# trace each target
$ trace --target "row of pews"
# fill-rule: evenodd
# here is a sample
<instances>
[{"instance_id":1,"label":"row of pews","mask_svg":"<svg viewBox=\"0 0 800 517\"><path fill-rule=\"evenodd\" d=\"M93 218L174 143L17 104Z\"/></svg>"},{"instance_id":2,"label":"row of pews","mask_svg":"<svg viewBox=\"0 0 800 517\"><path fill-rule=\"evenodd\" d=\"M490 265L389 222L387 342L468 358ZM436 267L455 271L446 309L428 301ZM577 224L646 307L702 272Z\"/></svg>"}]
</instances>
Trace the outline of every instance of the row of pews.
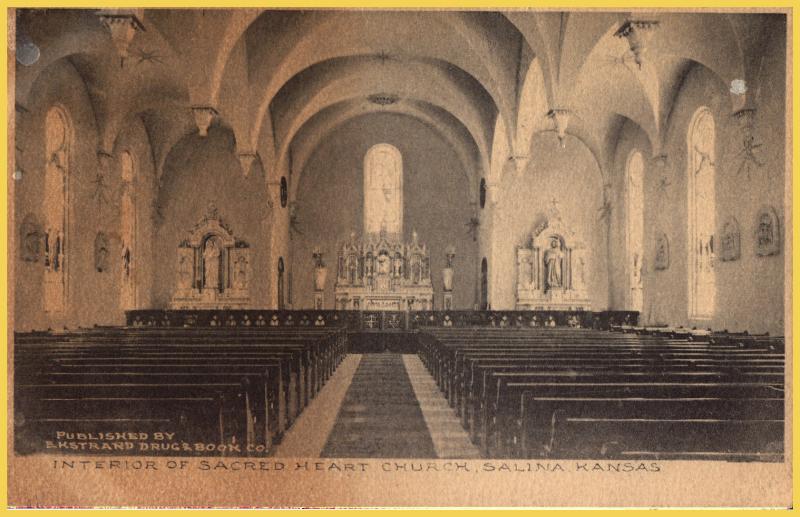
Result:
<instances>
[{"instance_id":1,"label":"row of pews","mask_svg":"<svg viewBox=\"0 0 800 517\"><path fill-rule=\"evenodd\" d=\"M267 455L321 388L347 353L347 336L344 328L289 329L265 327L257 329L129 328L100 328L63 332L15 333L14 360L14 384L15 446L17 453L94 451L103 443L103 452L184 455Z\"/></svg>"},{"instance_id":2,"label":"row of pews","mask_svg":"<svg viewBox=\"0 0 800 517\"><path fill-rule=\"evenodd\" d=\"M548 329L456 328L430 328L420 335L419 355L484 457L510 458L713 459L731 461L783 461L784 427L784 346L781 338L659 330L648 331L617 328L617 332L557 327Z\"/></svg>"}]
</instances>

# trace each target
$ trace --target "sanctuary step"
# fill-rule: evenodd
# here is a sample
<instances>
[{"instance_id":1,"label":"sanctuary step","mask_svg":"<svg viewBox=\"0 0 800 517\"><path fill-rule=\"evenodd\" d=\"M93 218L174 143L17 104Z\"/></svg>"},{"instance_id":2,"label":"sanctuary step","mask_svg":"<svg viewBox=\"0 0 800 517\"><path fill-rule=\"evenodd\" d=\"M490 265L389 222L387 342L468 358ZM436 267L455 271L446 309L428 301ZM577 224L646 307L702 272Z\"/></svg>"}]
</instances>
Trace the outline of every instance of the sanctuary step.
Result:
<instances>
[{"instance_id":1,"label":"sanctuary step","mask_svg":"<svg viewBox=\"0 0 800 517\"><path fill-rule=\"evenodd\" d=\"M320 457L357 458L436 458L436 451L424 417L407 372L402 354L365 354L362 358L338 414L337 419Z\"/></svg>"}]
</instances>

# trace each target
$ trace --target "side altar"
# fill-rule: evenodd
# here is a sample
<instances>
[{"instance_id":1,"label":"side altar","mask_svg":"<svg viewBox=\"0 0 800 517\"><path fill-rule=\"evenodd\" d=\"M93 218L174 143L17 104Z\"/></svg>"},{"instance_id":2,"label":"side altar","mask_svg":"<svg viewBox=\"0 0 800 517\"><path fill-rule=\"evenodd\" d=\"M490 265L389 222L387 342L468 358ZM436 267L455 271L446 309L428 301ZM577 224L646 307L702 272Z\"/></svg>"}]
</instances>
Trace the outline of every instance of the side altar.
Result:
<instances>
[{"instance_id":1,"label":"side altar","mask_svg":"<svg viewBox=\"0 0 800 517\"><path fill-rule=\"evenodd\" d=\"M179 244L177 251L177 286L169 305L169 309L241 309L250 306L248 283L250 276L250 251L248 243L235 237L231 229L224 223L215 207L211 203L205 215L189 233L188 237Z\"/></svg>"},{"instance_id":2,"label":"side altar","mask_svg":"<svg viewBox=\"0 0 800 517\"><path fill-rule=\"evenodd\" d=\"M532 233L529 242L516 250L517 261L516 310L591 310L591 301L587 293L586 280L588 272L588 255L582 239L564 223L554 200L551 207L541 216Z\"/></svg>"},{"instance_id":3,"label":"side altar","mask_svg":"<svg viewBox=\"0 0 800 517\"><path fill-rule=\"evenodd\" d=\"M403 242L396 238L389 238L385 230L378 234L359 239L352 233L349 241L342 245L338 254L338 264L335 288L335 308L342 310L379 310L392 311L415 310L433 310L433 288L431 278L429 250L426 245L419 243L416 231L413 232L411 242Z\"/></svg>"}]
</instances>

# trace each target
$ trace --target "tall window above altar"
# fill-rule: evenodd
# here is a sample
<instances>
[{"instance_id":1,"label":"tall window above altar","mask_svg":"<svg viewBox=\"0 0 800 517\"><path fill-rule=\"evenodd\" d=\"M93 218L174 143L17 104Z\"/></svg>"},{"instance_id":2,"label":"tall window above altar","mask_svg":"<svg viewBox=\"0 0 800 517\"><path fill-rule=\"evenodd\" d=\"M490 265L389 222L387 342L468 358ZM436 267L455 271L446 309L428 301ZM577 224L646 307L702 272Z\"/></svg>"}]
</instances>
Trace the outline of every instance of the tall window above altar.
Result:
<instances>
[{"instance_id":1,"label":"tall window above altar","mask_svg":"<svg viewBox=\"0 0 800 517\"><path fill-rule=\"evenodd\" d=\"M121 306L123 310L134 309L136 304L135 297L135 286L133 264L136 234L135 189L135 170L132 155L127 151L123 151L120 156L122 188L120 208L121 212L121 252L122 258L121 281Z\"/></svg>"},{"instance_id":2,"label":"tall window above altar","mask_svg":"<svg viewBox=\"0 0 800 517\"><path fill-rule=\"evenodd\" d=\"M705 319L713 316L715 305L715 283L713 235L716 229L715 210L715 125L713 117L709 109L702 106L694 115L690 124L687 140L688 144L688 232L689 244L688 248L689 280L689 317L695 319Z\"/></svg>"},{"instance_id":3,"label":"tall window above altar","mask_svg":"<svg viewBox=\"0 0 800 517\"><path fill-rule=\"evenodd\" d=\"M364 157L364 210L363 231L365 236L376 235L384 231L389 239L403 239L403 175L402 156L398 149L388 143L381 143L370 148Z\"/></svg>"},{"instance_id":4,"label":"tall window above altar","mask_svg":"<svg viewBox=\"0 0 800 517\"><path fill-rule=\"evenodd\" d=\"M59 313L65 311L67 292L66 257L66 239L68 223L68 195L71 137L71 126L66 112L58 105L48 111L45 122L45 181L43 209L46 227L44 238L45 260L45 284L44 307L46 312Z\"/></svg>"},{"instance_id":5,"label":"tall window above altar","mask_svg":"<svg viewBox=\"0 0 800 517\"><path fill-rule=\"evenodd\" d=\"M630 290L629 310L642 311L642 290L643 254L644 224L643 215L643 186L644 162L641 152L634 150L629 156L626 166L626 222L627 226L626 245L628 260L628 274Z\"/></svg>"}]
</instances>

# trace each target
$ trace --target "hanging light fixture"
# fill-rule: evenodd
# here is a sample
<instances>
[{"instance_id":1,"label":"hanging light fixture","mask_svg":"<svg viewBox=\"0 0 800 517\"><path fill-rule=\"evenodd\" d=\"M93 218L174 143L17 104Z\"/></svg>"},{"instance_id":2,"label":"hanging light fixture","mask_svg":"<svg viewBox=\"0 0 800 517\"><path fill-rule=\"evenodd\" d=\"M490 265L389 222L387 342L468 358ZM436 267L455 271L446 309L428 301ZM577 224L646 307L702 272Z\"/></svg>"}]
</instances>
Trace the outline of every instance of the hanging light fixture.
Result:
<instances>
[{"instance_id":1,"label":"hanging light fixture","mask_svg":"<svg viewBox=\"0 0 800 517\"><path fill-rule=\"evenodd\" d=\"M554 124L554 128L557 134L561 148L565 148L565 138L570 116L570 110L563 108L554 108L548 112L547 116L553 120Z\"/></svg>"},{"instance_id":2,"label":"hanging light fixture","mask_svg":"<svg viewBox=\"0 0 800 517\"><path fill-rule=\"evenodd\" d=\"M101 22L110 32L114 46L120 59L120 66L124 66L124 61L128 56L128 49L137 31L145 31L145 28L140 19L139 15L142 10L128 9L106 9L101 10L96 13Z\"/></svg>"},{"instance_id":3,"label":"hanging light fixture","mask_svg":"<svg viewBox=\"0 0 800 517\"><path fill-rule=\"evenodd\" d=\"M653 30L659 26L660 22L653 20L634 20L630 19L625 21L621 27L613 34L617 37L623 37L627 39L630 49L634 55L634 59L640 70L644 61L644 57Z\"/></svg>"}]
</instances>

